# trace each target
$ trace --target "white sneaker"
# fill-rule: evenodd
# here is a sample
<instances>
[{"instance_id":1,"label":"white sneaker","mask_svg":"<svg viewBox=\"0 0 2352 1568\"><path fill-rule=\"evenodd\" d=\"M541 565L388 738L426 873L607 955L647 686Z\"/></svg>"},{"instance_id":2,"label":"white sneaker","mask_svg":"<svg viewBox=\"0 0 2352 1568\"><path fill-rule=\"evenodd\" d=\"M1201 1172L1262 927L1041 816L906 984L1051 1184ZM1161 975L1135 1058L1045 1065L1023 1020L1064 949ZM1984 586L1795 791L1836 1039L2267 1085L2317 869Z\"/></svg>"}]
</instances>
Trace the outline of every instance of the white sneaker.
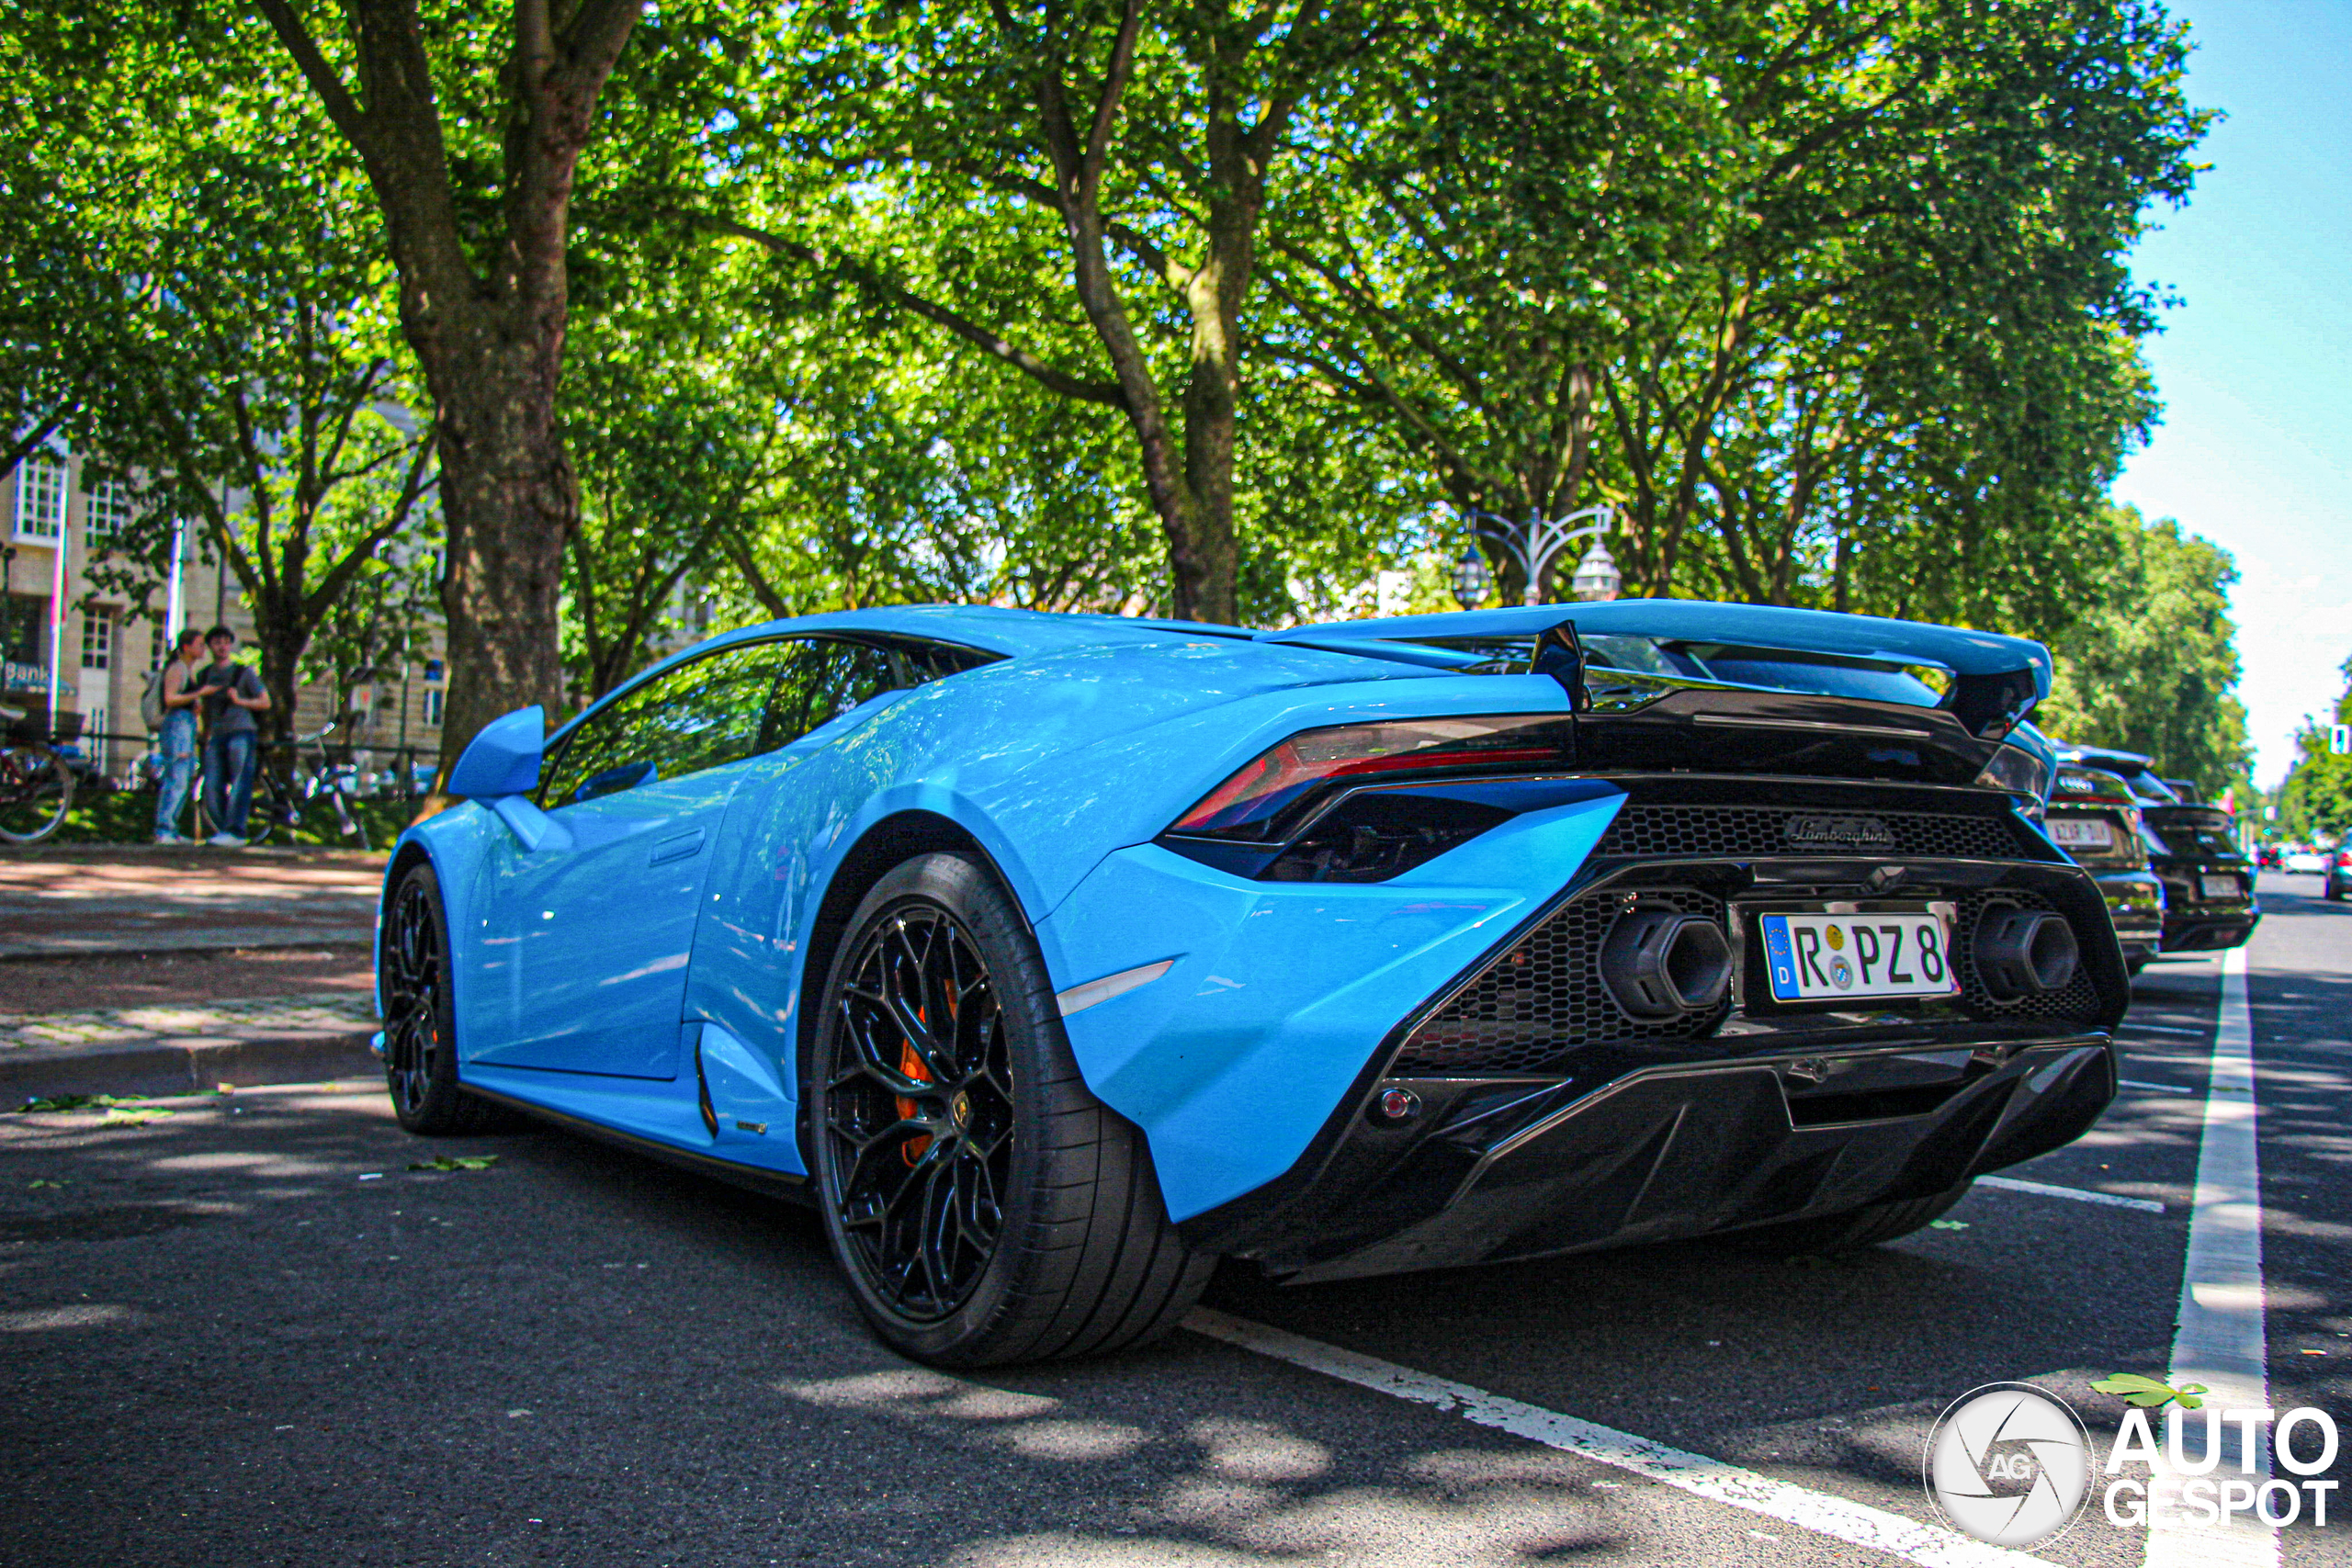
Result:
<instances>
[{"instance_id":1,"label":"white sneaker","mask_svg":"<svg viewBox=\"0 0 2352 1568\"><path fill-rule=\"evenodd\" d=\"M193 842L193 840L174 831L165 831L156 835L153 841L159 845L185 845Z\"/></svg>"},{"instance_id":2,"label":"white sneaker","mask_svg":"<svg viewBox=\"0 0 2352 1568\"><path fill-rule=\"evenodd\" d=\"M206 840L207 844L212 847L235 848L246 847L247 840L242 837L222 831Z\"/></svg>"}]
</instances>

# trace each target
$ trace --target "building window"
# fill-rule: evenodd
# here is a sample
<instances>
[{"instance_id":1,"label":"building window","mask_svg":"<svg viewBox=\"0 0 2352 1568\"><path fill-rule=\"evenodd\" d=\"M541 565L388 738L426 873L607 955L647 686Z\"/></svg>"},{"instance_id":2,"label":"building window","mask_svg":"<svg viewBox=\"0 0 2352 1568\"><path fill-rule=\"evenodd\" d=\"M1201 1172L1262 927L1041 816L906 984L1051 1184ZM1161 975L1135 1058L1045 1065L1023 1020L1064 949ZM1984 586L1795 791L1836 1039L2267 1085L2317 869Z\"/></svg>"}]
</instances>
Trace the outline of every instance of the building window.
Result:
<instances>
[{"instance_id":1,"label":"building window","mask_svg":"<svg viewBox=\"0 0 2352 1568\"><path fill-rule=\"evenodd\" d=\"M112 539L130 525L131 514L129 487L122 480L108 479L86 489L85 501L85 539L95 541Z\"/></svg>"},{"instance_id":2,"label":"building window","mask_svg":"<svg viewBox=\"0 0 2352 1568\"><path fill-rule=\"evenodd\" d=\"M84 706L83 750L85 755L96 756L100 742L96 739L110 730L110 716L108 707L103 702Z\"/></svg>"},{"instance_id":3,"label":"building window","mask_svg":"<svg viewBox=\"0 0 2352 1568\"><path fill-rule=\"evenodd\" d=\"M423 723L429 727L439 727L443 722L445 691L438 687L427 687L423 694Z\"/></svg>"},{"instance_id":4,"label":"building window","mask_svg":"<svg viewBox=\"0 0 2352 1568\"><path fill-rule=\"evenodd\" d=\"M86 670L104 671L110 669L114 640L114 624L110 617L99 613L86 613L83 615L81 658L82 667Z\"/></svg>"},{"instance_id":5,"label":"building window","mask_svg":"<svg viewBox=\"0 0 2352 1568\"><path fill-rule=\"evenodd\" d=\"M39 454L26 459L17 468L15 535L19 541L55 542L62 538L66 491L66 467L63 461L50 454Z\"/></svg>"}]
</instances>

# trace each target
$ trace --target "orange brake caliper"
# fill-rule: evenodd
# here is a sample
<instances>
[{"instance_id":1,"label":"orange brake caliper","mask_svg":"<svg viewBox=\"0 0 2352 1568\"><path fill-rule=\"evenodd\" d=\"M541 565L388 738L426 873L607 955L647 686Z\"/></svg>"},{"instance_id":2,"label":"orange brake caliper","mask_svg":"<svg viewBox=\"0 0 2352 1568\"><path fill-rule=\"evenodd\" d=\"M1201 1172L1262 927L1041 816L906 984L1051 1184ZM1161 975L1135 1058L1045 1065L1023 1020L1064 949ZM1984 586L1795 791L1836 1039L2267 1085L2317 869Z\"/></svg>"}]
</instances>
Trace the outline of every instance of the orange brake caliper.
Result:
<instances>
[{"instance_id":1,"label":"orange brake caliper","mask_svg":"<svg viewBox=\"0 0 2352 1568\"><path fill-rule=\"evenodd\" d=\"M904 1042L901 1048L900 1070L905 1077L920 1082L931 1082L931 1076L910 1042ZM903 1161L911 1168L931 1145L932 1139L927 1134L909 1140L901 1148ZM911 1098L897 1097L895 1103L901 1120L912 1119L918 1107ZM922 1011L918 1010L918 1020L928 1024Z\"/></svg>"}]
</instances>

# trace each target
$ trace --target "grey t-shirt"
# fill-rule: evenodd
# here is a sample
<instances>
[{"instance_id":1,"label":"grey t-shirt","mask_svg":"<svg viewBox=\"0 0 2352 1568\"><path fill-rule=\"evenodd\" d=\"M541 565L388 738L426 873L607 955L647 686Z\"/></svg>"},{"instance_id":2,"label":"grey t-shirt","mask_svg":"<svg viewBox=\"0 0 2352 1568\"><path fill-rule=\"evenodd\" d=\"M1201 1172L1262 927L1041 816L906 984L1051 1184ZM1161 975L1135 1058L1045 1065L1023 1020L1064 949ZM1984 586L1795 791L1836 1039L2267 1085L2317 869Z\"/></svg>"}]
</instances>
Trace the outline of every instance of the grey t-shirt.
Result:
<instances>
[{"instance_id":1,"label":"grey t-shirt","mask_svg":"<svg viewBox=\"0 0 2352 1568\"><path fill-rule=\"evenodd\" d=\"M263 687L257 673L250 667L231 662L211 664L201 671L192 682L197 687L218 685L251 700L263 694ZM209 733L220 734L254 731L257 727L252 711L230 702L226 691L202 698Z\"/></svg>"}]
</instances>

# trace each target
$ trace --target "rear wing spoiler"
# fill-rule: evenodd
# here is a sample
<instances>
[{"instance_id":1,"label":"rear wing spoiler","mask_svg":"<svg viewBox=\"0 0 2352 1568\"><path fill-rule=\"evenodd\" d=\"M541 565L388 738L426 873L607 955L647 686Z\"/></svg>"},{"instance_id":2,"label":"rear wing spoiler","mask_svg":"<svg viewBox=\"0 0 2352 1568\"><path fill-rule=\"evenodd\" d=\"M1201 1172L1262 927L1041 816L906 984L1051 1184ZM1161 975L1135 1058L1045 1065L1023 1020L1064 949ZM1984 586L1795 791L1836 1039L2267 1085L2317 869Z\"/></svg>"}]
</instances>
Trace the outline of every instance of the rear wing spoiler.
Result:
<instances>
[{"instance_id":1,"label":"rear wing spoiler","mask_svg":"<svg viewBox=\"0 0 2352 1568\"><path fill-rule=\"evenodd\" d=\"M1577 634L1622 634L1692 643L1723 643L1940 670L1950 677L1941 704L1973 737L1996 741L2013 729L2051 690L2052 659L2044 646L2023 637L1921 623L1782 607L1674 600L1634 600L1573 605L1539 605L1329 624L1260 634L1260 640L1307 645L1431 665L1420 639L1531 638L1536 646L1536 671L1559 676L1580 708L1585 702ZM1399 645L1394 653L1381 653L1383 644Z\"/></svg>"}]
</instances>

